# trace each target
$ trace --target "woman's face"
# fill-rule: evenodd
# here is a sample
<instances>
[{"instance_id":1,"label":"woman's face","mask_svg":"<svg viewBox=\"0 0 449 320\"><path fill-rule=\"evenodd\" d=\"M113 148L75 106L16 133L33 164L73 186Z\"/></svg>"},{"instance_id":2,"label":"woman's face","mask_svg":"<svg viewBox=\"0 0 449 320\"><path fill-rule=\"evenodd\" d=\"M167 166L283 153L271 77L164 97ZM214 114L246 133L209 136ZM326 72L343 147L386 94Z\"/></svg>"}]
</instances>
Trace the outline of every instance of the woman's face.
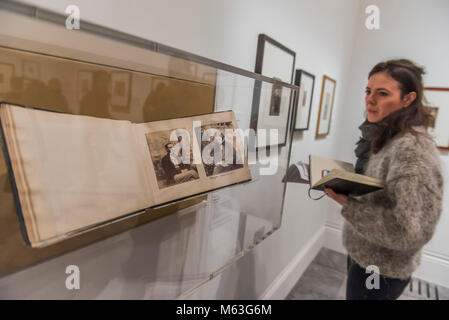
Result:
<instances>
[{"instance_id":1,"label":"woman's face","mask_svg":"<svg viewBox=\"0 0 449 320\"><path fill-rule=\"evenodd\" d=\"M409 105L412 101L408 101L410 97L404 96L404 99L401 98L400 84L387 74L383 72L373 74L368 80L368 83L366 89L366 95L365 100L366 104L367 120L370 122L375 123L380 121L393 112Z\"/></svg>"}]
</instances>

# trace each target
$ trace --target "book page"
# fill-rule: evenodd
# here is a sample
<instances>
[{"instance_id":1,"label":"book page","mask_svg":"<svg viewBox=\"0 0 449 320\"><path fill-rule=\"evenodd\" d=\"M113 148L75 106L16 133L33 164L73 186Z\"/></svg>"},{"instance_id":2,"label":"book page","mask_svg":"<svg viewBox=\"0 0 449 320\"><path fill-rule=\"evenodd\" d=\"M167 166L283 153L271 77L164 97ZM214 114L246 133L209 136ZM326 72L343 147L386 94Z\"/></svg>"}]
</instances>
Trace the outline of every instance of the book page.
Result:
<instances>
[{"instance_id":1,"label":"book page","mask_svg":"<svg viewBox=\"0 0 449 320\"><path fill-rule=\"evenodd\" d=\"M312 188L323 176L322 171L326 170L330 171L334 169L339 169L345 171L354 172L354 167L352 163L332 159L324 158L312 155L310 155L309 163L310 169L310 184Z\"/></svg>"},{"instance_id":2,"label":"book page","mask_svg":"<svg viewBox=\"0 0 449 320\"><path fill-rule=\"evenodd\" d=\"M160 204L240 182L250 180L251 176L244 153L242 139L237 127L234 112L221 112L198 116L166 120L140 124L135 124L135 130L152 188L155 201L154 205ZM222 161L226 154L224 150L224 139L216 139L217 144L214 143L215 136L207 137L209 133L214 133L218 136L224 137L225 133L231 131L236 134L232 141L230 161ZM220 154L219 159L211 163L205 163L203 155L211 155ZM240 161L234 161L238 154ZM207 141L202 141L201 138L207 138Z\"/></svg>"},{"instance_id":3,"label":"book page","mask_svg":"<svg viewBox=\"0 0 449 320\"><path fill-rule=\"evenodd\" d=\"M309 182L309 165L304 163L300 161L298 161L295 165L297 168L301 178L305 181Z\"/></svg>"},{"instance_id":4,"label":"book page","mask_svg":"<svg viewBox=\"0 0 449 320\"><path fill-rule=\"evenodd\" d=\"M41 241L112 219L146 208L150 204L148 183L142 174L143 170L138 159L137 148L131 122L114 120L44 111L23 107L6 105L11 121L3 128L11 132L13 149L8 148L16 180L27 229L35 229L35 238L29 241Z\"/></svg>"}]
</instances>

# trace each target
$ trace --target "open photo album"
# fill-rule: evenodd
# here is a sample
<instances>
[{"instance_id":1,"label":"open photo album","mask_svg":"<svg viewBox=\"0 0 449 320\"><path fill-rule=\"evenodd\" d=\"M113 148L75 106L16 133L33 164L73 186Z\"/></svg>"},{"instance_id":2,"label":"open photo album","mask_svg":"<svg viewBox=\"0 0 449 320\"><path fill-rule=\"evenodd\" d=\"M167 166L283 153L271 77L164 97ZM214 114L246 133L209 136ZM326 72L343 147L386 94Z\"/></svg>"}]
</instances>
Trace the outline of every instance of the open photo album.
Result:
<instances>
[{"instance_id":1,"label":"open photo album","mask_svg":"<svg viewBox=\"0 0 449 320\"><path fill-rule=\"evenodd\" d=\"M243 143L243 138L238 129L234 113L230 111L144 123L133 123L129 121L108 119L47 111L34 108L1 103L0 108L2 145L11 182L16 206L25 242L32 247L43 247L97 226L120 219L145 209L234 184L251 180Z\"/></svg>"}]
</instances>

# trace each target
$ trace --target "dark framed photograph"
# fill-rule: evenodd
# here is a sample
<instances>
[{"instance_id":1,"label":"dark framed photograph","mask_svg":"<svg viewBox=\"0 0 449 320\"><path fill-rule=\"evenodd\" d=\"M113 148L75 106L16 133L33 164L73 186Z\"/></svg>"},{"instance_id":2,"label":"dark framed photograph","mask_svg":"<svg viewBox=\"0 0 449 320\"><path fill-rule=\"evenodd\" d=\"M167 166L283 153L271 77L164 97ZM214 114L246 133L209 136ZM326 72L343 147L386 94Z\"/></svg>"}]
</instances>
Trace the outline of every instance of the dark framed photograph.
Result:
<instances>
[{"instance_id":1,"label":"dark framed photograph","mask_svg":"<svg viewBox=\"0 0 449 320\"><path fill-rule=\"evenodd\" d=\"M335 95L336 85L336 80L333 79L326 75L323 75L323 80L322 84L320 101L316 133L316 137L325 137L329 133Z\"/></svg>"},{"instance_id":2,"label":"dark framed photograph","mask_svg":"<svg viewBox=\"0 0 449 320\"><path fill-rule=\"evenodd\" d=\"M231 120L226 122L219 122L206 125L202 125L200 130L202 139L201 144L201 155L205 153L212 158L215 158L215 151L221 150L221 161L218 161L210 163L203 163L204 169L207 177L214 176L243 168L243 150L238 149L239 145L235 136L232 136L232 132L235 128ZM207 149L210 143L216 141L220 146L217 150L213 149ZM232 150L232 155L226 159L226 149ZM212 134L207 131L212 129Z\"/></svg>"},{"instance_id":3,"label":"dark framed photograph","mask_svg":"<svg viewBox=\"0 0 449 320\"><path fill-rule=\"evenodd\" d=\"M270 129L277 129L279 134L277 145L281 147L285 146L287 138L287 130L290 113L291 102L293 98L292 89L283 88L281 82L292 84L293 78L296 53L275 40L263 34L260 34L258 40L255 72L274 79L272 83L256 80L253 97L250 128L254 129L257 133L260 128L266 130L266 140L258 139L256 147L258 148L269 147L275 145L269 138Z\"/></svg>"},{"instance_id":4,"label":"dark framed photograph","mask_svg":"<svg viewBox=\"0 0 449 320\"><path fill-rule=\"evenodd\" d=\"M428 130L429 132L434 138L438 148L442 150L449 150L449 128L447 125L447 120L449 117L449 88L437 87L424 87L424 94L426 105L425 109L432 117Z\"/></svg>"},{"instance_id":5,"label":"dark framed photograph","mask_svg":"<svg viewBox=\"0 0 449 320\"><path fill-rule=\"evenodd\" d=\"M293 124L294 131L301 131L309 129L311 109L313 97L314 84L315 80L315 76L312 74L298 68L296 71L294 84L300 87L299 94L295 108Z\"/></svg>"}]
</instances>

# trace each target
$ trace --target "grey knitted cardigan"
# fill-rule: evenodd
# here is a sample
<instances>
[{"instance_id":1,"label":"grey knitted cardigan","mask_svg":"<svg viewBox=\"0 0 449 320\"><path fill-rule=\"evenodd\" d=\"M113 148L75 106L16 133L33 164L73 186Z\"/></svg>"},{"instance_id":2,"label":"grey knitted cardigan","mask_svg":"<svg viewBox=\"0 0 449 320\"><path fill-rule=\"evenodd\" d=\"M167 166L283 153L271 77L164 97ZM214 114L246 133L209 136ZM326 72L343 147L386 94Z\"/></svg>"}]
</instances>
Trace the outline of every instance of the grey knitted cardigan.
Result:
<instances>
[{"instance_id":1,"label":"grey knitted cardigan","mask_svg":"<svg viewBox=\"0 0 449 320\"><path fill-rule=\"evenodd\" d=\"M410 132L399 134L392 139L377 154L371 154L365 174L379 179L383 182L385 189L358 197L350 197L341 212L345 220L343 231L343 243L349 254L363 269L370 265L378 266L380 275L395 278L408 279L420 264L422 248L432 237L442 209L443 180L439 155L433 140L423 127L414 127L419 133L416 137Z\"/></svg>"}]
</instances>

